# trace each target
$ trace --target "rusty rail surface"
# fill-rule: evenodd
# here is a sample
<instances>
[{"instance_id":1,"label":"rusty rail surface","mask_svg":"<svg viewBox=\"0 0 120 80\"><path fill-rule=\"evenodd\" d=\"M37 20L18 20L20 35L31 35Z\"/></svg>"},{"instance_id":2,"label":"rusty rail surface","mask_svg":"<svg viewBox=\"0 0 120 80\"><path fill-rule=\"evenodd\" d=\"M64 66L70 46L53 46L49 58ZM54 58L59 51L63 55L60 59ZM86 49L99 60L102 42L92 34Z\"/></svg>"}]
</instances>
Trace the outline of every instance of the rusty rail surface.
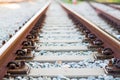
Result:
<instances>
[{"instance_id":1,"label":"rusty rail surface","mask_svg":"<svg viewBox=\"0 0 120 80\"><path fill-rule=\"evenodd\" d=\"M116 27L114 28L120 29L120 19L116 17L113 16L115 15L112 15L96 7L90 3L89 3L91 7L92 7L96 10L99 15L101 15L106 18L110 20L112 25Z\"/></svg>"},{"instance_id":2,"label":"rusty rail surface","mask_svg":"<svg viewBox=\"0 0 120 80\"><path fill-rule=\"evenodd\" d=\"M106 4L109 6L116 9L120 10L120 7L115 6L112 4Z\"/></svg>"},{"instance_id":3,"label":"rusty rail surface","mask_svg":"<svg viewBox=\"0 0 120 80\"><path fill-rule=\"evenodd\" d=\"M6 73L7 71L7 64L11 61L15 59L16 55L15 54L18 49L22 48L22 43L24 39L25 41L25 38L30 31L34 26L39 19L44 15L48 8L51 2L52 1L48 1L44 7L39 10L41 11L37 11L39 12L35 14L22 28L8 41L0 50L0 80L1 80Z\"/></svg>"},{"instance_id":4,"label":"rusty rail surface","mask_svg":"<svg viewBox=\"0 0 120 80\"><path fill-rule=\"evenodd\" d=\"M72 15L76 18L84 25L94 34L99 38L97 39L101 39L104 43L104 46L112 49L114 53L114 57L116 58L120 58L120 52L119 54L120 50L120 42L116 39L112 37L112 36L105 32L101 29L86 19L79 14L68 8L65 4L61 3L60 3L63 8L67 11L67 13Z\"/></svg>"}]
</instances>

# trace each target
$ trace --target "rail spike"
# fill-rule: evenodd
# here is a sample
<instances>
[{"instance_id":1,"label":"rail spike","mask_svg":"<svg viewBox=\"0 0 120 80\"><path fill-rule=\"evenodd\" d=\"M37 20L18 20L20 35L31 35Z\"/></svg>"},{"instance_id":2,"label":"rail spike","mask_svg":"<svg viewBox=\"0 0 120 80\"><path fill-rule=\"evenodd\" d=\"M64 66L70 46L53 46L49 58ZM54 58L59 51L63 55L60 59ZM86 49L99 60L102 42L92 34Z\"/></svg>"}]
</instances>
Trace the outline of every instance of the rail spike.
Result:
<instances>
[{"instance_id":1,"label":"rail spike","mask_svg":"<svg viewBox=\"0 0 120 80\"><path fill-rule=\"evenodd\" d=\"M87 38L87 35L91 33L90 30L86 29L82 32L86 35Z\"/></svg>"},{"instance_id":2,"label":"rail spike","mask_svg":"<svg viewBox=\"0 0 120 80\"><path fill-rule=\"evenodd\" d=\"M34 46L34 45L33 41L29 40L27 41L23 41L22 45L25 46Z\"/></svg>"},{"instance_id":3,"label":"rail spike","mask_svg":"<svg viewBox=\"0 0 120 80\"><path fill-rule=\"evenodd\" d=\"M8 68L8 69L7 73L12 74L19 74L17 75L22 74L27 74L29 71L30 69L27 65L26 66L24 61L12 61L10 62L9 62L7 66Z\"/></svg>"},{"instance_id":4,"label":"rail spike","mask_svg":"<svg viewBox=\"0 0 120 80\"><path fill-rule=\"evenodd\" d=\"M91 40L92 41L93 41L97 38L95 34L90 33L90 34L87 35L87 38Z\"/></svg>"},{"instance_id":5,"label":"rail spike","mask_svg":"<svg viewBox=\"0 0 120 80\"><path fill-rule=\"evenodd\" d=\"M28 59L33 59L34 55L31 53L31 49L20 49L22 50L17 50L16 54L17 54L16 60L17 58L17 60Z\"/></svg>"},{"instance_id":6,"label":"rail spike","mask_svg":"<svg viewBox=\"0 0 120 80\"><path fill-rule=\"evenodd\" d=\"M23 45L22 49L31 49L31 50L35 49L34 42L31 40L26 40L28 41L23 41L22 45Z\"/></svg>"},{"instance_id":7,"label":"rail spike","mask_svg":"<svg viewBox=\"0 0 120 80\"><path fill-rule=\"evenodd\" d=\"M31 30L33 31L30 31L30 34L34 35L32 34L36 35L35 34L37 35L39 33L35 30Z\"/></svg>"},{"instance_id":8,"label":"rail spike","mask_svg":"<svg viewBox=\"0 0 120 80\"><path fill-rule=\"evenodd\" d=\"M104 48L103 44L105 43L103 41L99 39L96 39L92 41L92 45L88 46L88 48L98 50L100 48Z\"/></svg>"},{"instance_id":9,"label":"rail spike","mask_svg":"<svg viewBox=\"0 0 120 80\"><path fill-rule=\"evenodd\" d=\"M104 48L106 49L103 49L102 54L107 55L112 55L113 53L112 49L108 48Z\"/></svg>"},{"instance_id":10,"label":"rail spike","mask_svg":"<svg viewBox=\"0 0 120 80\"><path fill-rule=\"evenodd\" d=\"M101 40L99 39L95 39L97 40L93 41L93 44L100 47L101 46L105 43Z\"/></svg>"},{"instance_id":11,"label":"rail spike","mask_svg":"<svg viewBox=\"0 0 120 80\"><path fill-rule=\"evenodd\" d=\"M114 58L113 58L109 61L108 65L106 65L104 69L107 74L111 74L117 76L115 75L120 74L120 59Z\"/></svg>"},{"instance_id":12,"label":"rail spike","mask_svg":"<svg viewBox=\"0 0 120 80\"><path fill-rule=\"evenodd\" d=\"M17 50L16 54L18 55L16 56L25 56L27 53L27 49L23 49L25 50Z\"/></svg>"},{"instance_id":13,"label":"rail spike","mask_svg":"<svg viewBox=\"0 0 120 80\"><path fill-rule=\"evenodd\" d=\"M31 35L33 34L29 35L28 34L26 38L29 40L32 40L34 42L38 41L38 38L36 34Z\"/></svg>"},{"instance_id":14,"label":"rail spike","mask_svg":"<svg viewBox=\"0 0 120 80\"><path fill-rule=\"evenodd\" d=\"M2 42L2 44L3 46L6 42L4 39Z\"/></svg>"},{"instance_id":15,"label":"rail spike","mask_svg":"<svg viewBox=\"0 0 120 80\"><path fill-rule=\"evenodd\" d=\"M97 36L94 34L90 33L86 35L87 40L86 38L86 40L92 44L93 45L94 45L93 42L94 41L96 40Z\"/></svg>"},{"instance_id":16,"label":"rail spike","mask_svg":"<svg viewBox=\"0 0 120 80\"><path fill-rule=\"evenodd\" d=\"M95 53L94 56L95 58L100 59L109 59L113 58L113 53L115 53L111 50L113 49L107 48L102 48L100 49L99 47L99 50L102 50L97 52L99 53Z\"/></svg>"}]
</instances>

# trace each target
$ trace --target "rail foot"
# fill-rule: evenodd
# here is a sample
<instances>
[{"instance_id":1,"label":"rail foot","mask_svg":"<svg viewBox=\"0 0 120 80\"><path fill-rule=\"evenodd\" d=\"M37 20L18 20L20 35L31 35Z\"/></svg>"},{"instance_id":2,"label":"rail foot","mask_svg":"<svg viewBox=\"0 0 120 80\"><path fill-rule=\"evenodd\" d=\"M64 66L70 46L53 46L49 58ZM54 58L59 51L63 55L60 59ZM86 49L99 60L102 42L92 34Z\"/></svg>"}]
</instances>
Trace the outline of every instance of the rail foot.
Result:
<instances>
[{"instance_id":1,"label":"rail foot","mask_svg":"<svg viewBox=\"0 0 120 80\"><path fill-rule=\"evenodd\" d=\"M111 59L108 64L107 67L106 65L104 69L107 74L115 75L116 76L120 76L120 59L116 59L114 58L113 60Z\"/></svg>"},{"instance_id":2,"label":"rail foot","mask_svg":"<svg viewBox=\"0 0 120 80\"><path fill-rule=\"evenodd\" d=\"M24 56L18 56L17 55L16 60L29 59L33 59L34 57L34 55L30 53L31 54L27 54Z\"/></svg>"},{"instance_id":3,"label":"rail foot","mask_svg":"<svg viewBox=\"0 0 120 80\"><path fill-rule=\"evenodd\" d=\"M16 54L17 54L16 60L17 58L17 60L26 59L33 59L34 55L32 53L31 55L31 50L29 49L24 49L20 50L17 50Z\"/></svg>"},{"instance_id":4,"label":"rail foot","mask_svg":"<svg viewBox=\"0 0 120 80\"><path fill-rule=\"evenodd\" d=\"M90 39L86 38L81 41L87 43L90 42Z\"/></svg>"},{"instance_id":5,"label":"rail foot","mask_svg":"<svg viewBox=\"0 0 120 80\"><path fill-rule=\"evenodd\" d=\"M99 53L94 53L94 58L97 59L110 59L114 57L113 55L106 55Z\"/></svg>"}]
</instances>

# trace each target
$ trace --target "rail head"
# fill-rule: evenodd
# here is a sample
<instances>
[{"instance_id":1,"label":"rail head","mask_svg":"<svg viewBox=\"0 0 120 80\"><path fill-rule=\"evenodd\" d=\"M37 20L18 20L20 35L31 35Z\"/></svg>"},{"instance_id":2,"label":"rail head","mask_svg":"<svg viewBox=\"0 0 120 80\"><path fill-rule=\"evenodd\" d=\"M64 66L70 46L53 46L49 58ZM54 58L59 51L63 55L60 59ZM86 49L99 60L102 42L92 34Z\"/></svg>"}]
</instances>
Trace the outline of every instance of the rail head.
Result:
<instances>
[{"instance_id":1,"label":"rail head","mask_svg":"<svg viewBox=\"0 0 120 80\"><path fill-rule=\"evenodd\" d=\"M60 2L59 1L60 4L68 13L73 15L73 17L74 15L76 19L77 17L78 21L79 19L81 23L87 27L90 31L96 35L97 35L98 38L104 41L102 42L105 42L105 46L111 48L114 52L114 57L119 58L120 58L120 53L119 55L120 49L120 42L116 39L110 35L106 32L101 29L97 26L89 21L79 14L67 7L64 3Z\"/></svg>"},{"instance_id":2,"label":"rail head","mask_svg":"<svg viewBox=\"0 0 120 80\"><path fill-rule=\"evenodd\" d=\"M45 13L49 6L51 2L50 0L35 14L20 30L7 42L5 42L7 43L3 45L0 49L0 80L1 80L4 75L5 74L7 70L6 65L11 61L15 59L16 55L15 54L16 50L20 49L22 47L21 43L22 45L23 40L26 40L24 39L27 35L28 33L29 35L30 30L33 28L36 23Z\"/></svg>"},{"instance_id":3,"label":"rail head","mask_svg":"<svg viewBox=\"0 0 120 80\"><path fill-rule=\"evenodd\" d=\"M108 6L109 6L116 9L120 10L120 7L117 6L113 4L108 4Z\"/></svg>"},{"instance_id":4,"label":"rail head","mask_svg":"<svg viewBox=\"0 0 120 80\"><path fill-rule=\"evenodd\" d=\"M90 6L91 6L96 10L100 13L98 14L102 14L108 17L109 18L110 18L116 22L118 24L120 24L119 22L120 20L120 18L119 18L114 15L112 15L102 10L95 6L90 2L89 1Z\"/></svg>"}]
</instances>

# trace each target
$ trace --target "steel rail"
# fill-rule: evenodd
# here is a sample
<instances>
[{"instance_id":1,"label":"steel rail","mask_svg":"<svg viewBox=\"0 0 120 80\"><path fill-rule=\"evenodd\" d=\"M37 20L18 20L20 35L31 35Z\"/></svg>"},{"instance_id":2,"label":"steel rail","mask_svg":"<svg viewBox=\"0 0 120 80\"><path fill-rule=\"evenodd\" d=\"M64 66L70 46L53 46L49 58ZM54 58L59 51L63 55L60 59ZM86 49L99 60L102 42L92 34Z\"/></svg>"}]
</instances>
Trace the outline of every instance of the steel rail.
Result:
<instances>
[{"instance_id":1,"label":"steel rail","mask_svg":"<svg viewBox=\"0 0 120 80\"><path fill-rule=\"evenodd\" d=\"M116 58L120 58L120 42L116 39L107 33L105 32L94 24L89 21L83 17L79 14L70 9L64 4L61 2L60 1L61 6L66 10L68 14L71 14L76 18L84 25L93 33L100 39L104 42L104 46L107 47L111 48L112 49L114 53L114 57Z\"/></svg>"},{"instance_id":2,"label":"steel rail","mask_svg":"<svg viewBox=\"0 0 120 80\"><path fill-rule=\"evenodd\" d=\"M96 7L90 3L89 3L91 7L93 7L98 13L99 14L100 14L106 17L110 20L117 24L117 28L120 28L120 19L116 17L115 16L108 13Z\"/></svg>"},{"instance_id":3,"label":"steel rail","mask_svg":"<svg viewBox=\"0 0 120 80\"><path fill-rule=\"evenodd\" d=\"M109 6L116 9L120 10L120 7L118 7L112 4L106 4Z\"/></svg>"},{"instance_id":4,"label":"steel rail","mask_svg":"<svg viewBox=\"0 0 120 80\"><path fill-rule=\"evenodd\" d=\"M7 64L11 61L15 59L16 55L15 56L16 50L17 50L23 47L22 46L23 39L24 41L26 37L37 22L45 13L47 10L51 2L52 1L48 1L45 5L45 6L40 9L26 24L11 38L5 45L1 47L0 52L0 80L1 80L6 73L7 71Z\"/></svg>"}]
</instances>

